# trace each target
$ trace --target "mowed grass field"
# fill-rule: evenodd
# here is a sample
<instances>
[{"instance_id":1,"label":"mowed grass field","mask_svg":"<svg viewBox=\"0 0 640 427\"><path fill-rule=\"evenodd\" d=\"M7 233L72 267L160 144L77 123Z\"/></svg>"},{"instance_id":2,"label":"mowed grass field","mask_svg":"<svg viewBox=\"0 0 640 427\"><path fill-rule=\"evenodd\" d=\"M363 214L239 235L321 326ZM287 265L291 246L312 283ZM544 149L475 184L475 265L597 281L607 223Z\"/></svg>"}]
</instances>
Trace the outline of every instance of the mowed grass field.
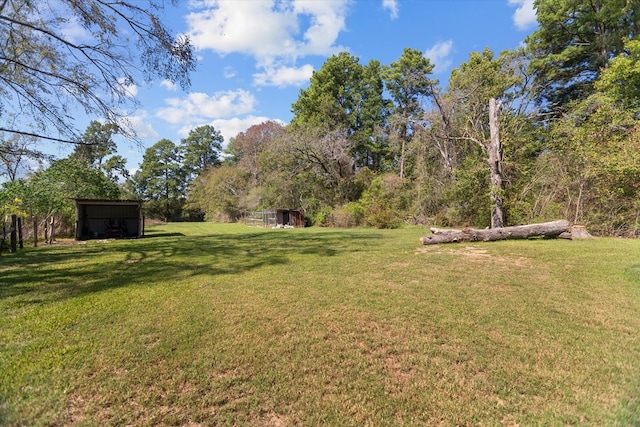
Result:
<instances>
[{"instance_id":1,"label":"mowed grass field","mask_svg":"<svg viewBox=\"0 0 640 427\"><path fill-rule=\"evenodd\" d=\"M640 240L595 239L586 241L540 240L421 246L418 239L429 231L418 227L395 230L309 228L270 230L206 223L182 223L148 228L146 239L98 241L25 250L0 256L0 424L9 426L124 425L236 426L553 425L640 425Z\"/></svg>"}]
</instances>

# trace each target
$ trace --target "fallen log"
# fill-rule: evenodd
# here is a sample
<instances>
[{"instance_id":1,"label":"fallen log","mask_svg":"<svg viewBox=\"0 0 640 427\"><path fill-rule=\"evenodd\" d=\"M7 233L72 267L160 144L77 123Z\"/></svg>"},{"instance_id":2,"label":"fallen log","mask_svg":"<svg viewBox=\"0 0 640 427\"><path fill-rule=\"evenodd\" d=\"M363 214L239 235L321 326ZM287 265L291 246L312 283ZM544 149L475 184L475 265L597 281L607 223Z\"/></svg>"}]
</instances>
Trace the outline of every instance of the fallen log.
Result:
<instances>
[{"instance_id":1,"label":"fallen log","mask_svg":"<svg viewBox=\"0 0 640 427\"><path fill-rule=\"evenodd\" d=\"M419 238L422 245L427 245L446 243L482 241L493 241L511 239L524 239L534 237L556 238L563 233L569 231L569 223L565 220L557 220L557 221L535 224L488 229L472 229L468 228L461 230L455 230L443 232L440 228L432 235Z\"/></svg>"},{"instance_id":2,"label":"fallen log","mask_svg":"<svg viewBox=\"0 0 640 427\"><path fill-rule=\"evenodd\" d=\"M455 229L445 229L433 227L431 227L430 230L433 234L444 234L457 232L461 232L463 230Z\"/></svg>"}]
</instances>

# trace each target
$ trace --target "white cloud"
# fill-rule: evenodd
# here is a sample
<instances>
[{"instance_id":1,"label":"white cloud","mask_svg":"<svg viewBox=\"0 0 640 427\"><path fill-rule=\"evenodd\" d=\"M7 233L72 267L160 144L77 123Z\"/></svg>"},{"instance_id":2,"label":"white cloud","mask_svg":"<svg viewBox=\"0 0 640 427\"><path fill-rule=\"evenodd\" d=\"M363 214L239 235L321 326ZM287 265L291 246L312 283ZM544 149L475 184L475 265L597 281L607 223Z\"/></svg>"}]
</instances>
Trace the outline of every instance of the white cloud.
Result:
<instances>
[{"instance_id":1,"label":"white cloud","mask_svg":"<svg viewBox=\"0 0 640 427\"><path fill-rule=\"evenodd\" d=\"M143 110L134 115L121 117L117 124L124 130L129 133L133 132L137 138L157 138L159 135L148 121L149 117L147 111Z\"/></svg>"},{"instance_id":2,"label":"white cloud","mask_svg":"<svg viewBox=\"0 0 640 427\"><path fill-rule=\"evenodd\" d=\"M514 24L518 30L527 30L531 28L536 25L537 21L536 16L536 11L534 7L534 0L508 0L509 5L514 6L518 6L513 16L513 20Z\"/></svg>"},{"instance_id":3,"label":"white cloud","mask_svg":"<svg viewBox=\"0 0 640 427\"><path fill-rule=\"evenodd\" d=\"M124 92L125 96L126 96L130 98L134 98L137 96L138 90L138 86L130 82L130 80L124 77L118 79L118 83L121 87Z\"/></svg>"},{"instance_id":4,"label":"white cloud","mask_svg":"<svg viewBox=\"0 0 640 427\"><path fill-rule=\"evenodd\" d=\"M316 1L294 0L296 16L301 15L309 15L311 24L304 33L303 37L304 42L299 41L297 54L301 56L310 55L329 55L345 49L339 46L333 46L342 30L346 29L347 0L321 1Z\"/></svg>"},{"instance_id":5,"label":"white cloud","mask_svg":"<svg viewBox=\"0 0 640 427\"><path fill-rule=\"evenodd\" d=\"M446 41L437 43L425 52L424 56L430 59L431 63L434 64L434 74L440 73L444 71L451 66L452 62L451 55L453 48L453 42L451 39Z\"/></svg>"},{"instance_id":6,"label":"white cloud","mask_svg":"<svg viewBox=\"0 0 640 427\"><path fill-rule=\"evenodd\" d=\"M390 12L391 19L395 19L398 18L398 5L397 0L383 0L382 2L383 8L388 9Z\"/></svg>"},{"instance_id":7,"label":"white cloud","mask_svg":"<svg viewBox=\"0 0 640 427\"><path fill-rule=\"evenodd\" d=\"M148 115L146 111L142 111L139 115L132 116L128 118L129 125L139 138L149 138L154 139L159 137L159 135L148 121Z\"/></svg>"},{"instance_id":8,"label":"white cloud","mask_svg":"<svg viewBox=\"0 0 640 427\"><path fill-rule=\"evenodd\" d=\"M93 38L92 34L80 24L78 18L74 16L66 19L62 25L60 29L61 35L66 39L74 43L79 43L85 41L92 40Z\"/></svg>"},{"instance_id":9,"label":"white cloud","mask_svg":"<svg viewBox=\"0 0 640 427\"><path fill-rule=\"evenodd\" d=\"M307 64L300 67L289 67L285 66L278 68L267 67L263 73L257 73L253 75L255 84L259 86L276 86L280 87L293 86L299 86L310 81L313 71L313 66Z\"/></svg>"},{"instance_id":10,"label":"white cloud","mask_svg":"<svg viewBox=\"0 0 640 427\"><path fill-rule=\"evenodd\" d=\"M175 83L165 79L160 82L160 85L164 87L168 90L171 91L175 91L177 90L177 86Z\"/></svg>"},{"instance_id":11,"label":"white cloud","mask_svg":"<svg viewBox=\"0 0 640 427\"><path fill-rule=\"evenodd\" d=\"M235 138L240 132L244 132L250 127L273 119L260 116L253 116L252 115L242 118L237 117L225 119L219 119L213 120L207 123L203 123L186 126L183 126L179 131L179 135L185 139L188 135L189 131L200 125L208 124L213 126L220 131L225 140L225 146L231 138Z\"/></svg>"},{"instance_id":12,"label":"white cloud","mask_svg":"<svg viewBox=\"0 0 640 427\"><path fill-rule=\"evenodd\" d=\"M188 94L185 98L169 98L164 100L168 106L159 110L156 114L156 116L172 124L189 124L197 122L202 122L249 113L254 110L256 99L252 94L244 90L240 89L236 91L225 91L217 92L211 95L197 92Z\"/></svg>"},{"instance_id":13,"label":"white cloud","mask_svg":"<svg viewBox=\"0 0 640 427\"><path fill-rule=\"evenodd\" d=\"M346 48L334 45L340 33L346 28L345 20L348 10L347 5L350 0L313 1L297 0L283 1L269 0L235 1L206 0L198 3L196 9L186 16L189 37L197 49L209 49L223 55L234 53L240 53L255 57L258 68L266 71L255 75L264 83L272 80L263 76L270 73L266 68L294 67L297 59L309 55L328 56ZM281 84L279 80L273 80L274 84Z\"/></svg>"},{"instance_id":14,"label":"white cloud","mask_svg":"<svg viewBox=\"0 0 640 427\"><path fill-rule=\"evenodd\" d=\"M210 49L223 55L235 52L246 53L257 57L267 55L275 55L282 52L285 47L281 42L287 39L288 34L295 29L295 18L290 11L286 12L274 11L272 1L242 1L236 2L215 1L207 3L208 7L201 11L191 13L186 16L188 31L192 42L198 49Z\"/></svg>"},{"instance_id":15,"label":"white cloud","mask_svg":"<svg viewBox=\"0 0 640 427\"><path fill-rule=\"evenodd\" d=\"M226 78L232 78L236 76L237 74L237 73L233 67L228 66L224 68L223 72L223 76Z\"/></svg>"}]
</instances>

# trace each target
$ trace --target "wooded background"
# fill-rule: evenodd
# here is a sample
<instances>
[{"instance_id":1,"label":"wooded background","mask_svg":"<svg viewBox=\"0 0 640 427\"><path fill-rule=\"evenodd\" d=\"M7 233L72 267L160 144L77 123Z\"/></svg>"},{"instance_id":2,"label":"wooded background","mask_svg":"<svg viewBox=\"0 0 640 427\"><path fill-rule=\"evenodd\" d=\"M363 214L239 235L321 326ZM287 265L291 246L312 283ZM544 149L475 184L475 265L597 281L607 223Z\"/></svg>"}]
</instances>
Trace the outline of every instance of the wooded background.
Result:
<instances>
[{"instance_id":1,"label":"wooded background","mask_svg":"<svg viewBox=\"0 0 640 427\"><path fill-rule=\"evenodd\" d=\"M21 133L0 133L0 157L5 181L0 191L0 208L3 216L18 213L26 217L70 216L71 198L145 198L147 216L168 220L239 220L245 210L272 208L304 209L310 222L317 225L395 227L404 223L483 228L542 222L561 218L587 226L591 234L637 236L640 229L640 41L634 39L640 24L640 2L619 0L596 1L537 0L538 29L528 36L522 49L495 53L487 49L471 53L468 60L452 72L447 83L432 79L433 64L417 49L405 48L398 60L386 65L374 60L364 64L346 51L328 58L293 104L294 119L286 126L273 122L262 123L239 134L223 149L221 133L211 126L200 126L177 144L164 138L147 150L137 173L129 176L111 138L120 128L103 120L91 122L69 159L51 159L50 166L24 177L17 172L27 159L43 159L36 136Z\"/></svg>"}]
</instances>

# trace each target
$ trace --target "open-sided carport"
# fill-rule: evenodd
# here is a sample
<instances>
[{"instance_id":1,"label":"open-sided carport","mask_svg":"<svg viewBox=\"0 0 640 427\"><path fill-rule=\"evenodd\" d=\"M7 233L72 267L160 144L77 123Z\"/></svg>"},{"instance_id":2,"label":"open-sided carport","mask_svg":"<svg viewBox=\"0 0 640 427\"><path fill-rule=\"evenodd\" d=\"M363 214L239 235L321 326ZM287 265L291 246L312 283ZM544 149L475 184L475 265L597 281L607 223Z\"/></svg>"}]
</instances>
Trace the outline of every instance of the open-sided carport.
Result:
<instances>
[{"instance_id":1,"label":"open-sided carport","mask_svg":"<svg viewBox=\"0 0 640 427\"><path fill-rule=\"evenodd\" d=\"M108 238L112 237L125 238L138 238L144 236L143 200L110 200L88 199L76 199L76 213L75 236L76 240L82 240L96 238Z\"/></svg>"}]
</instances>

